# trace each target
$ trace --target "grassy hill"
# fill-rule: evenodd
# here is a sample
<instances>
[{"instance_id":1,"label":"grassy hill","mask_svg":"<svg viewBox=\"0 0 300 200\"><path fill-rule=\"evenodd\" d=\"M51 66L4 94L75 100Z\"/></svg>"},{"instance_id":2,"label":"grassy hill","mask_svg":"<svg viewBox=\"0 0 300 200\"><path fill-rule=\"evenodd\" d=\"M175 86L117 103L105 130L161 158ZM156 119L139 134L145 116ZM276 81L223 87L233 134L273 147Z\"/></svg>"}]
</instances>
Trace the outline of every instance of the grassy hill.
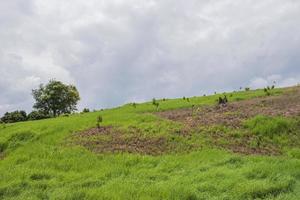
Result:
<instances>
[{"instance_id":1,"label":"grassy hill","mask_svg":"<svg viewBox=\"0 0 300 200\"><path fill-rule=\"evenodd\" d=\"M159 107L150 102L139 104L128 104L121 107L91 113L70 115L46 120L0 125L0 199L151 199L292 199L299 200L300 193L300 87L273 89L267 93L263 90L247 91L227 93L229 104L225 106L218 106L216 101L220 95L174 99L157 100ZM103 118L100 128L96 128L96 120L100 114Z\"/></svg>"}]
</instances>

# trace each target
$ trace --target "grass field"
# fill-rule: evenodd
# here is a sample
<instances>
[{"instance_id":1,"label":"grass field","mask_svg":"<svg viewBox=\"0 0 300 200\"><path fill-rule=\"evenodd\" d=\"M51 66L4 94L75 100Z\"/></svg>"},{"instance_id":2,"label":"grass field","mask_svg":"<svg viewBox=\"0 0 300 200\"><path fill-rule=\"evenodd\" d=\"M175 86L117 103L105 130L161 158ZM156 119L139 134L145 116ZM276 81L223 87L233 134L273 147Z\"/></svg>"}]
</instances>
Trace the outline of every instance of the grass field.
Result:
<instances>
[{"instance_id":1,"label":"grass field","mask_svg":"<svg viewBox=\"0 0 300 200\"><path fill-rule=\"evenodd\" d=\"M194 110L207 106L215 107L216 101L220 95L210 96L160 100L158 108L150 102L135 105L129 104L120 107L91 113L70 115L46 120L0 125L0 199L123 199L184 199L188 200L201 199L300 199L300 125L299 114L291 112L300 104L296 102L287 112L287 116L267 115L263 114L247 116L241 120L237 126L210 123L203 125L199 122L200 118ZM230 102L244 102L252 99L284 97L288 103L291 93L299 93L299 88L273 89L270 97L266 97L266 93L262 90L236 92L226 94ZM169 114L170 110L189 113L187 118L179 118L174 120L163 116ZM103 116L102 133L89 132L88 130L96 127L96 120L99 115ZM222 116L236 114L231 110L223 113ZM191 124L185 123L188 118L192 120Z\"/></svg>"}]
</instances>

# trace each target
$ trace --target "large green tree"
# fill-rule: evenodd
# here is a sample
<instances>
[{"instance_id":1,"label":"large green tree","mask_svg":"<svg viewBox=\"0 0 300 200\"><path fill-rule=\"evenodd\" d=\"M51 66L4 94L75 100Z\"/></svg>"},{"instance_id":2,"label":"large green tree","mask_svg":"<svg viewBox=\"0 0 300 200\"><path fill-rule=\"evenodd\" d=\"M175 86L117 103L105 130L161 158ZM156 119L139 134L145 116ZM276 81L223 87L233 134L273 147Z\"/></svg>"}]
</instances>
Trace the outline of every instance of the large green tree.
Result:
<instances>
[{"instance_id":1,"label":"large green tree","mask_svg":"<svg viewBox=\"0 0 300 200\"><path fill-rule=\"evenodd\" d=\"M48 115L51 115L55 117L61 114L70 113L76 110L76 106L78 102L80 99L79 93L75 86L73 85L67 85L62 83L62 82L54 80L50 80L48 84L45 85L45 86L41 84L38 89L36 89L32 90L32 94L36 102L33 107L39 111Z\"/></svg>"}]
</instances>

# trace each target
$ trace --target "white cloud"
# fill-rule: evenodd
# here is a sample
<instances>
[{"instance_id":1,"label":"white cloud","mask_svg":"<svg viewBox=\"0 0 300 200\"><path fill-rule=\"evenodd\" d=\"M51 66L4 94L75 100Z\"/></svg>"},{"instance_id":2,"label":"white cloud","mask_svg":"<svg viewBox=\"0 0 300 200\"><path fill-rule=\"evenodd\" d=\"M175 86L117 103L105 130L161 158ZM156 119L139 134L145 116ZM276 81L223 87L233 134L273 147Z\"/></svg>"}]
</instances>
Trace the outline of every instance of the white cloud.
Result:
<instances>
[{"instance_id":1,"label":"white cloud","mask_svg":"<svg viewBox=\"0 0 300 200\"><path fill-rule=\"evenodd\" d=\"M25 108L29 111L33 103L29 91L38 84L53 78L77 85L82 96L81 107L97 108L117 105L132 100L143 100L152 98L196 95L216 91L235 89L250 83L251 87L259 87L276 80L283 86L299 82L300 72L300 20L300 2L292 0L247 0L243 1L223 0L210 1L198 0L185 1L131 0L126 1L120 0L71 0L62 1L56 0L29 0L25 3L21 0L0 1L0 70L1 74L0 85L0 114L9 109Z\"/></svg>"}]
</instances>

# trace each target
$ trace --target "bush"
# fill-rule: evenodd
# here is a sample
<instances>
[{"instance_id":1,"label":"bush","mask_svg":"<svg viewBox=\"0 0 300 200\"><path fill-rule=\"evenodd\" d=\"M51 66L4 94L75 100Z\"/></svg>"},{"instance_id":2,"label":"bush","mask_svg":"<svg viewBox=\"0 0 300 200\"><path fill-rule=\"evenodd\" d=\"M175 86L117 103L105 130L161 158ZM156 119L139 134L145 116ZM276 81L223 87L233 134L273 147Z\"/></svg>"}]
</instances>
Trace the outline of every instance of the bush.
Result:
<instances>
[{"instance_id":1,"label":"bush","mask_svg":"<svg viewBox=\"0 0 300 200\"><path fill-rule=\"evenodd\" d=\"M17 111L19 110L12 112L11 113L7 112L4 115L1 119L2 122L7 123L13 123L18 122L25 121L27 120L27 116L26 112L21 110L22 111Z\"/></svg>"},{"instance_id":2,"label":"bush","mask_svg":"<svg viewBox=\"0 0 300 200\"><path fill-rule=\"evenodd\" d=\"M28 114L28 117L27 115L28 120L39 120L43 119L50 118L50 116L43 113L39 111L32 111L32 112Z\"/></svg>"},{"instance_id":3,"label":"bush","mask_svg":"<svg viewBox=\"0 0 300 200\"><path fill-rule=\"evenodd\" d=\"M272 138L272 137L276 135L287 134L291 132L296 127L296 123L292 120L281 117L275 117L261 116L257 116L253 118L248 120L244 123L245 127L249 129L255 134L261 136L267 136Z\"/></svg>"},{"instance_id":4,"label":"bush","mask_svg":"<svg viewBox=\"0 0 300 200\"><path fill-rule=\"evenodd\" d=\"M103 118L100 114L97 118L97 125L96 123L98 130L100 128L100 124L103 122Z\"/></svg>"},{"instance_id":5,"label":"bush","mask_svg":"<svg viewBox=\"0 0 300 200\"><path fill-rule=\"evenodd\" d=\"M152 99L152 104L155 105L156 105L157 102L155 98Z\"/></svg>"},{"instance_id":6,"label":"bush","mask_svg":"<svg viewBox=\"0 0 300 200\"><path fill-rule=\"evenodd\" d=\"M91 111L87 108L84 108L82 112L85 113L89 113Z\"/></svg>"},{"instance_id":7,"label":"bush","mask_svg":"<svg viewBox=\"0 0 300 200\"><path fill-rule=\"evenodd\" d=\"M152 104L157 107L156 108L157 110L159 106L159 102L157 102L155 98L152 99Z\"/></svg>"}]
</instances>

